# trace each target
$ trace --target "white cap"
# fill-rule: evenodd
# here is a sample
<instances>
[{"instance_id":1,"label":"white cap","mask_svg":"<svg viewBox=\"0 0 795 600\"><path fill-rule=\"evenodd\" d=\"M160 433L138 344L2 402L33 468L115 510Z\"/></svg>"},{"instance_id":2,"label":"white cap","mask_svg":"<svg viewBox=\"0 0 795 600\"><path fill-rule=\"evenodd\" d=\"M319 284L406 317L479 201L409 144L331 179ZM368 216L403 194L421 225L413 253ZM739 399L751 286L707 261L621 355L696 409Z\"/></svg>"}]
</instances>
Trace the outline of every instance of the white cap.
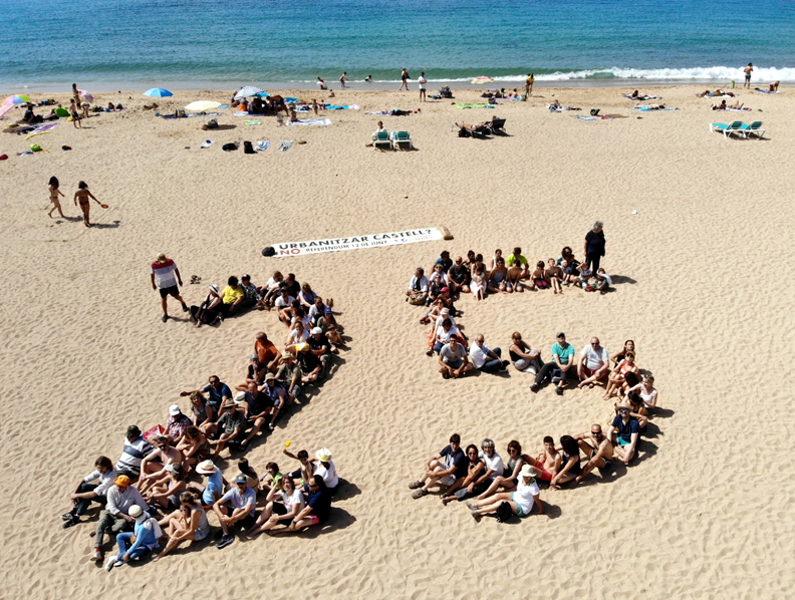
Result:
<instances>
[{"instance_id":1,"label":"white cap","mask_svg":"<svg viewBox=\"0 0 795 600\"><path fill-rule=\"evenodd\" d=\"M311 333L312 335L321 334L323 333L322 328L318 327L314 327L311 331Z\"/></svg>"},{"instance_id":2,"label":"white cap","mask_svg":"<svg viewBox=\"0 0 795 600\"><path fill-rule=\"evenodd\" d=\"M169 409L169 413L171 416L175 416L181 414L181 410L179 406L175 404L172 404Z\"/></svg>"}]
</instances>

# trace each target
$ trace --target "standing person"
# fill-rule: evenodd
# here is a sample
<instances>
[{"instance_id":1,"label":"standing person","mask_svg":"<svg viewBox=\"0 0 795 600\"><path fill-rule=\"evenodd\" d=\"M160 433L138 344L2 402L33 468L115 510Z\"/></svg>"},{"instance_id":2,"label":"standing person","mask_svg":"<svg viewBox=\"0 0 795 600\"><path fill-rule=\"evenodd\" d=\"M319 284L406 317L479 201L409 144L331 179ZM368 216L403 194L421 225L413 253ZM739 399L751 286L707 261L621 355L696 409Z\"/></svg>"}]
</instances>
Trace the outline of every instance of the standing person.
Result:
<instances>
[{"instance_id":1,"label":"standing person","mask_svg":"<svg viewBox=\"0 0 795 600\"><path fill-rule=\"evenodd\" d=\"M751 74L754 70L753 65L750 61L747 66L743 69L745 75L744 88L750 89L751 85Z\"/></svg>"},{"instance_id":2,"label":"standing person","mask_svg":"<svg viewBox=\"0 0 795 600\"><path fill-rule=\"evenodd\" d=\"M400 88L399 86L399 91L405 88L406 91L408 91L408 80L410 79L410 75L405 67L402 69L401 76L401 80L402 82Z\"/></svg>"},{"instance_id":3,"label":"standing person","mask_svg":"<svg viewBox=\"0 0 795 600\"><path fill-rule=\"evenodd\" d=\"M586 234L584 246L585 258L585 265L589 266L594 273L598 271L600 264L600 260L605 254L605 238L603 228L603 223L600 221L596 221L591 231Z\"/></svg>"},{"instance_id":4,"label":"standing person","mask_svg":"<svg viewBox=\"0 0 795 600\"><path fill-rule=\"evenodd\" d=\"M418 80L419 92L419 99L422 103L426 101L426 91L427 79L425 76L425 72L423 71L420 76Z\"/></svg>"},{"instance_id":5,"label":"standing person","mask_svg":"<svg viewBox=\"0 0 795 600\"><path fill-rule=\"evenodd\" d=\"M81 103L81 99L79 91L77 88L76 83L73 83L71 92L73 96L74 102L79 106Z\"/></svg>"},{"instance_id":6,"label":"standing person","mask_svg":"<svg viewBox=\"0 0 795 600\"><path fill-rule=\"evenodd\" d=\"M59 200L59 196L66 197L59 189L59 181L56 176L52 176L48 183L50 202L53 205L48 214L51 218L53 213L56 209L62 218L66 218L62 211L62 209Z\"/></svg>"},{"instance_id":7,"label":"standing person","mask_svg":"<svg viewBox=\"0 0 795 600\"><path fill-rule=\"evenodd\" d=\"M526 80L525 93L525 101L531 95L534 82L534 74L529 74Z\"/></svg>"},{"instance_id":8,"label":"standing person","mask_svg":"<svg viewBox=\"0 0 795 600\"><path fill-rule=\"evenodd\" d=\"M159 253L155 262L151 262L150 272L150 276L153 289L159 290L163 312L162 322L166 322L169 317L167 310L167 297L170 295L177 299L181 304L184 312L190 311L180 294L178 286L182 286L183 284L177 264L171 259L166 257L165 253Z\"/></svg>"},{"instance_id":9,"label":"standing person","mask_svg":"<svg viewBox=\"0 0 795 600\"><path fill-rule=\"evenodd\" d=\"M88 185L84 181L80 181L78 185L78 190L74 196L74 202L77 207L79 205L83 215L84 226L89 227L93 224L90 223L90 199L95 200L98 204L103 205L93 195L88 189Z\"/></svg>"},{"instance_id":10,"label":"standing person","mask_svg":"<svg viewBox=\"0 0 795 600\"><path fill-rule=\"evenodd\" d=\"M75 128L82 128L81 121L82 118L78 112L78 105L73 98L70 102L70 106L69 111L71 119Z\"/></svg>"},{"instance_id":11,"label":"standing person","mask_svg":"<svg viewBox=\"0 0 795 600\"><path fill-rule=\"evenodd\" d=\"M343 72L339 79L341 86L342 89L345 89L346 86L345 83L347 80L347 72Z\"/></svg>"}]
</instances>

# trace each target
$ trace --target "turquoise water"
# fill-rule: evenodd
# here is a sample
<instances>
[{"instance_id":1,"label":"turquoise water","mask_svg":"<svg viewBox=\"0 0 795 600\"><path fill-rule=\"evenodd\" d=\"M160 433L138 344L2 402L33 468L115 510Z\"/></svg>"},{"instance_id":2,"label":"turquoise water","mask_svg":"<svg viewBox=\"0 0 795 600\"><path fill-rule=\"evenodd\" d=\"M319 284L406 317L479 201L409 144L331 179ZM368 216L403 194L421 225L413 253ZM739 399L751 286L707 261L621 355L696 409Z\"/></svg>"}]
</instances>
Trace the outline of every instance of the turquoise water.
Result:
<instances>
[{"instance_id":1,"label":"turquoise water","mask_svg":"<svg viewBox=\"0 0 795 600\"><path fill-rule=\"evenodd\" d=\"M139 89L163 83L177 86L277 82L311 83L319 75L331 83L345 70L354 81L370 73L378 82L397 81L401 67L406 66L415 79L423 69L431 80L463 80L484 74L507 82L523 80L530 71L541 81L632 79L671 80L739 80L742 66L753 60L759 80L795 81L795 3L788 0L674 2L667 0L608 1L604 0L395 0L388 2L369 0L248 0L241 2L205 0L4 0L3 34L0 38L0 88L61 88L76 80L83 88L112 82Z\"/></svg>"}]
</instances>

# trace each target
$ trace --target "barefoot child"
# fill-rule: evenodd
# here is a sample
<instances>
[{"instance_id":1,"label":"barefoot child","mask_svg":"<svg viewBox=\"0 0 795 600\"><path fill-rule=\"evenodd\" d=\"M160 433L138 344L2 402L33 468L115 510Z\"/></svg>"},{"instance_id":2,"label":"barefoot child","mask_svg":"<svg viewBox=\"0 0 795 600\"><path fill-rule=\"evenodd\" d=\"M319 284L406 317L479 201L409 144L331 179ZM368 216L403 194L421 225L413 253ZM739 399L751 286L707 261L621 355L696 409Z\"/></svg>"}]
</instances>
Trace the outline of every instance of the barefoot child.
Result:
<instances>
[{"instance_id":1,"label":"barefoot child","mask_svg":"<svg viewBox=\"0 0 795 600\"><path fill-rule=\"evenodd\" d=\"M561 283L564 274L560 266L558 266L554 258L550 258L548 261L548 266L544 273L546 278L550 283L554 293L559 294L563 294Z\"/></svg>"},{"instance_id":2,"label":"barefoot child","mask_svg":"<svg viewBox=\"0 0 795 600\"><path fill-rule=\"evenodd\" d=\"M545 265L543 261L538 261L536 268L533 272L531 276L531 289L549 289L549 283L545 276Z\"/></svg>"},{"instance_id":3,"label":"barefoot child","mask_svg":"<svg viewBox=\"0 0 795 600\"><path fill-rule=\"evenodd\" d=\"M66 197L59 189L59 180L54 175L50 179L48 184L50 196L50 201L53 206L49 212L49 216L52 217L52 213L57 210L62 218L66 218L62 211L62 209L59 200L59 196Z\"/></svg>"},{"instance_id":4,"label":"barefoot child","mask_svg":"<svg viewBox=\"0 0 795 600\"><path fill-rule=\"evenodd\" d=\"M88 189L87 185L84 181L80 181L78 186L79 188L74 197L74 201L76 206L79 204L83 214L83 222L86 227L90 227L91 225L89 218L90 208L90 199L94 200L101 205L101 204Z\"/></svg>"}]
</instances>

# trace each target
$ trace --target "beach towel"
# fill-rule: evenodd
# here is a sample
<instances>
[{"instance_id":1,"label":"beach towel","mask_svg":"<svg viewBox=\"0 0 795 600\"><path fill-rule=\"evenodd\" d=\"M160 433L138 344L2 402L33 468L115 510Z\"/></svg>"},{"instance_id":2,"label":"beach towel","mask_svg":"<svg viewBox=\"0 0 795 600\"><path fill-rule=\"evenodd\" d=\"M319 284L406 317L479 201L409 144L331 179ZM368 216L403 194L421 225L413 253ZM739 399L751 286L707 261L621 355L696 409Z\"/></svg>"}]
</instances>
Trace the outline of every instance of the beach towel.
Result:
<instances>
[{"instance_id":1,"label":"beach towel","mask_svg":"<svg viewBox=\"0 0 795 600\"><path fill-rule=\"evenodd\" d=\"M32 137L43 134L48 133L57 126L57 123L47 123L49 124L42 125L37 128L31 133L25 137L26 140Z\"/></svg>"},{"instance_id":2,"label":"beach towel","mask_svg":"<svg viewBox=\"0 0 795 600\"><path fill-rule=\"evenodd\" d=\"M257 120L248 120L243 122L246 125L260 125L261 123L261 121Z\"/></svg>"},{"instance_id":3,"label":"beach towel","mask_svg":"<svg viewBox=\"0 0 795 600\"><path fill-rule=\"evenodd\" d=\"M200 147L201 148L203 149L208 148L215 142L213 141L208 139L203 142Z\"/></svg>"},{"instance_id":4,"label":"beach towel","mask_svg":"<svg viewBox=\"0 0 795 600\"><path fill-rule=\"evenodd\" d=\"M632 107L633 109L646 112L651 111L660 111L664 110L667 111L671 111L678 110L678 108L665 108L655 109L648 106L642 106L638 107Z\"/></svg>"},{"instance_id":5,"label":"beach towel","mask_svg":"<svg viewBox=\"0 0 795 600\"><path fill-rule=\"evenodd\" d=\"M495 108L495 106L490 104L482 103L457 103L453 105L459 109L482 108Z\"/></svg>"},{"instance_id":6,"label":"beach towel","mask_svg":"<svg viewBox=\"0 0 795 600\"><path fill-rule=\"evenodd\" d=\"M640 101L644 101L658 99L662 99L662 97L658 96L645 95L641 95L633 97L631 94L623 94L623 98L624 97L628 99Z\"/></svg>"},{"instance_id":7,"label":"beach towel","mask_svg":"<svg viewBox=\"0 0 795 600\"><path fill-rule=\"evenodd\" d=\"M760 93L769 94L774 94L778 93L777 91L763 90L765 89L758 88L754 88L755 91Z\"/></svg>"},{"instance_id":8,"label":"beach towel","mask_svg":"<svg viewBox=\"0 0 795 600\"><path fill-rule=\"evenodd\" d=\"M221 109L225 109L229 108L229 105L221 105L217 108Z\"/></svg>"},{"instance_id":9,"label":"beach towel","mask_svg":"<svg viewBox=\"0 0 795 600\"><path fill-rule=\"evenodd\" d=\"M278 150L281 152L285 152L291 149L293 145L294 142L291 140L287 141L283 140L281 142L280 140L280 145Z\"/></svg>"},{"instance_id":10,"label":"beach towel","mask_svg":"<svg viewBox=\"0 0 795 600\"><path fill-rule=\"evenodd\" d=\"M332 124L331 120L327 118L320 119L312 119L293 121L289 121L284 124L289 126L304 125L310 125L327 126Z\"/></svg>"},{"instance_id":11,"label":"beach towel","mask_svg":"<svg viewBox=\"0 0 795 600\"><path fill-rule=\"evenodd\" d=\"M576 118L585 121L595 121L600 120L596 117L594 117L579 115L577 115Z\"/></svg>"},{"instance_id":12,"label":"beach towel","mask_svg":"<svg viewBox=\"0 0 795 600\"><path fill-rule=\"evenodd\" d=\"M742 112L749 112L753 110L750 108L727 108L723 110L727 110L725 111Z\"/></svg>"},{"instance_id":13,"label":"beach towel","mask_svg":"<svg viewBox=\"0 0 795 600\"><path fill-rule=\"evenodd\" d=\"M359 105L326 105L324 110L359 110Z\"/></svg>"},{"instance_id":14,"label":"beach towel","mask_svg":"<svg viewBox=\"0 0 795 600\"><path fill-rule=\"evenodd\" d=\"M257 142L257 144L254 149L259 152L266 151L269 147L270 143L269 140L261 140Z\"/></svg>"}]
</instances>

